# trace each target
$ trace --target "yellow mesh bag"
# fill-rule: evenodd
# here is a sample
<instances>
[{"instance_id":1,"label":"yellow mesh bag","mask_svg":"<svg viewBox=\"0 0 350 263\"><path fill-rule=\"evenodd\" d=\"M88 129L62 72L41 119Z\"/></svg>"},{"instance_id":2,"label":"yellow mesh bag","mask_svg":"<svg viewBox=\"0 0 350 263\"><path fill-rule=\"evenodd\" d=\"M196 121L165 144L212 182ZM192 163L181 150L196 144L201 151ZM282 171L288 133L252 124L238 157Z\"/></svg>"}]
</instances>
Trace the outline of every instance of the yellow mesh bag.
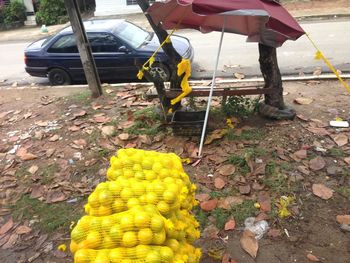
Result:
<instances>
[{"instance_id":1,"label":"yellow mesh bag","mask_svg":"<svg viewBox=\"0 0 350 263\"><path fill-rule=\"evenodd\" d=\"M199 262L200 250L195 248L191 244L200 237L199 225L190 211L196 203L194 196L196 188L190 181L188 175L184 172L180 158L174 154L161 153L134 149L123 149L110 159L110 167L107 173L107 182L100 183L89 197L85 209L87 215L82 217L72 231L70 248L76 262L130 262L134 263L151 262L174 262L178 263L187 262Z\"/></svg>"}]
</instances>

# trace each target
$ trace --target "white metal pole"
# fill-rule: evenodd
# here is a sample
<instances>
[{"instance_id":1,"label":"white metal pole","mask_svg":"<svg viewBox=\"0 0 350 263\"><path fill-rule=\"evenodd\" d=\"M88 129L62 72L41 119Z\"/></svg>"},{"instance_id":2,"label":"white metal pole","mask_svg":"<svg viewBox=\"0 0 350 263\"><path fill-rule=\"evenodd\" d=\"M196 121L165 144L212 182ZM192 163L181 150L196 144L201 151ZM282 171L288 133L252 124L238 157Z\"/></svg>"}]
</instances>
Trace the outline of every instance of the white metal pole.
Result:
<instances>
[{"instance_id":1,"label":"white metal pole","mask_svg":"<svg viewBox=\"0 0 350 263\"><path fill-rule=\"evenodd\" d=\"M219 59L222 47L224 33L225 27L225 22L226 18L225 17L220 39L219 46L217 54L215 68L213 74L212 82L207 105L206 113L203 127L202 132L199 150L198 155L198 157L202 157L202 153L203 149L205 136L207 127L208 120L210 109L212 98L214 88L216 84L216 75L218 67Z\"/></svg>"}]
</instances>

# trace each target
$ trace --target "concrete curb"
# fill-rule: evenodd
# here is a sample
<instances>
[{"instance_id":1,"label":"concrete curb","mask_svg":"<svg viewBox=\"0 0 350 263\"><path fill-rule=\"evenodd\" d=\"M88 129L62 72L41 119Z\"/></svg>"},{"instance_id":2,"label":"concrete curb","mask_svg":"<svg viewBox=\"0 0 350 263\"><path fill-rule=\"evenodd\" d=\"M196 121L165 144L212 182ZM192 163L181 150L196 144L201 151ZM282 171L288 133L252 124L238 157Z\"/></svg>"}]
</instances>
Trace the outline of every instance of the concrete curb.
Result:
<instances>
[{"instance_id":1,"label":"concrete curb","mask_svg":"<svg viewBox=\"0 0 350 263\"><path fill-rule=\"evenodd\" d=\"M333 74L323 74L325 75L315 76L282 76L282 81L288 82L299 81L310 81L314 80L315 81L320 80L318 81L327 80L337 80L337 77ZM76 85L54 86L20 86L16 87L8 86L0 86L0 90L5 90L28 89L39 89L50 88L54 89L73 88L88 88L87 83L82 85ZM233 84L260 83L264 82L264 78L254 78L240 79L224 78L226 79L221 79L216 82L217 85L224 84ZM114 88L123 87L126 85L137 86L141 86L152 87L154 83L144 82L134 82L132 83L103 84L102 86L105 87L116 87ZM189 81L190 85L197 86L202 86L200 85L208 86L211 82L211 80L193 80ZM350 74L344 74L340 75L343 79L350 79Z\"/></svg>"}]
</instances>

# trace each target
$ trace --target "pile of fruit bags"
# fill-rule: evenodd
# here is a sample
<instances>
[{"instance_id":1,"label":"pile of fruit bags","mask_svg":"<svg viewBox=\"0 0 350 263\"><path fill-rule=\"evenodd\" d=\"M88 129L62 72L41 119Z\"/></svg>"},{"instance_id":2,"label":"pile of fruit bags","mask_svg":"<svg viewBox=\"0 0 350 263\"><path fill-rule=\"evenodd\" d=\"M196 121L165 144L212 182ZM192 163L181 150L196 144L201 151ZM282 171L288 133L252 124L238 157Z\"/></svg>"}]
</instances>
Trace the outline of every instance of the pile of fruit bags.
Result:
<instances>
[{"instance_id":1,"label":"pile of fruit bags","mask_svg":"<svg viewBox=\"0 0 350 263\"><path fill-rule=\"evenodd\" d=\"M198 263L201 255L200 250L192 245L200 236L198 223L190 212L196 202L194 197L196 188L190 181L188 175L184 172L180 158L174 154L159 153L154 151L147 151L129 148L120 150L110 160L111 165L107 172L108 181L99 184L89 197L85 209L87 215L83 216L72 231L70 248L74 256L74 262L78 263L85 262L142 263Z\"/></svg>"}]
</instances>

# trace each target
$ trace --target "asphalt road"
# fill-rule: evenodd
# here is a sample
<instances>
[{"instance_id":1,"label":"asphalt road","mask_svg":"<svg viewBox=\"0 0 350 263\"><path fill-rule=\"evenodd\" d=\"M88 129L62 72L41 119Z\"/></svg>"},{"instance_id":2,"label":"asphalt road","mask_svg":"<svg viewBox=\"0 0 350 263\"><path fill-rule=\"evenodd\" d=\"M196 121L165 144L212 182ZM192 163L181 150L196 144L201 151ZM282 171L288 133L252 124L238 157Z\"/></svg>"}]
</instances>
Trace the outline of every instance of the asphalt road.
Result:
<instances>
[{"instance_id":1,"label":"asphalt road","mask_svg":"<svg viewBox=\"0 0 350 263\"><path fill-rule=\"evenodd\" d=\"M306 22L301 25L317 44L327 58L340 70L350 72L350 19L341 20L310 22ZM232 77L234 72L242 73L246 75L255 76L260 74L258 59L258 50L257 43L245 43L246 37L227 33L224 37L224 42L220 59L218 77ZM278 49L278 59L281 72L288 75L299 74L299 72L309 73L314 71L317 67L321 67L325 72L327 69L323 63L314 59L315 50L305 35L296 41L287 41L282 47ZM0 43L0 85L16 83L21 84L36 83L47 84L47 79L30 77L24 70L23 53L24 48L30 43L22 42L12 43ZM220 33L216 32L205 34L191 30L184 30L177 33L189 38L195 50L195 59L193 69L193 78L210 78L214 67L220 35ZM3 79L7 82L1 83ZM225 65L231 66L228 69Z\"/></svg>"}]
</instances>

